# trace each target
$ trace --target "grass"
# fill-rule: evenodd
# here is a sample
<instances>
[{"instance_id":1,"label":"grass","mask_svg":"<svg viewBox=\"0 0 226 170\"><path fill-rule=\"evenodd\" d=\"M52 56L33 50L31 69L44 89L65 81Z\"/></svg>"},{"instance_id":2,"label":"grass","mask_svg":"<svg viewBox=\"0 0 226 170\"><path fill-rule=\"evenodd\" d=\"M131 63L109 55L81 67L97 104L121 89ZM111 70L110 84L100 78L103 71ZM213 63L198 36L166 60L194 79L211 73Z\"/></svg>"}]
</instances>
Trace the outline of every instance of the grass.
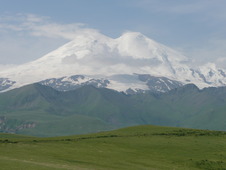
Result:
<instances>
[{"instance_id":1,"label":"grass","mask_svg":"<svg viewBox=\"0 0 226 170\"><path fill-rule=\"evenodd\" d=\"M154 126L136 126L113 131L84 135L69 136L49 138L43 138L8 135L4 134L0 135L0 161L1 169L87 169L139 169L173 169L177 170L210 169L217 169L222 170L226 169L226 132L199 130L178 128L174 128Z\"/></svg>"}]
</instances>

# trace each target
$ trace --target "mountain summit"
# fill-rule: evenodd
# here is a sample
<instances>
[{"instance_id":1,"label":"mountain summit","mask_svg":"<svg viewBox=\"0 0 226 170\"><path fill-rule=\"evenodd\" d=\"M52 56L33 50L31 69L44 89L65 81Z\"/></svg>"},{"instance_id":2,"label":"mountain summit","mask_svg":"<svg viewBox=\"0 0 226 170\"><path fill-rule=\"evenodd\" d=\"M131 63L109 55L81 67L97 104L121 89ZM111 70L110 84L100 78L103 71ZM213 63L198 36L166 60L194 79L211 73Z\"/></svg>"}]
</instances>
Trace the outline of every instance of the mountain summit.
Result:
<instances>
[{"instance_id":1,"label":"mountain summit","mask_svg":"<svg viewBox=\"0 0 226 170\"><path fill-rule=\"evenodd\" d=\"M142 34L137 32L127 32L118 38L113 39L97 32L93 33L81 33L74 37L76 38L59 48L34 61L21 65L9 70L0 71L0 78L4 81L9 82L4 90L7 90L36 82L42 81L42 83L47 85L51 82L56 81L60 82L66 81L78 85L89 83L90 84L95 83L99 87L105 87L121 91L125 91L129 89L137 90L148 90L154 87L150 82L154 83L157 91L165 91L161 88L157 87L158 83L163 85L169 90L173 88L169 84L181 84L194 83L200 88L211 86L226 86L226 73L224 70L216 68L214 64L210 63L201 67L194 69L189 66L187 57L172 49L154 41L148 38ZM76 80L70 77L77 75ZM153 82L153 78L156 80Z\"/></svg>"}]
</instances>

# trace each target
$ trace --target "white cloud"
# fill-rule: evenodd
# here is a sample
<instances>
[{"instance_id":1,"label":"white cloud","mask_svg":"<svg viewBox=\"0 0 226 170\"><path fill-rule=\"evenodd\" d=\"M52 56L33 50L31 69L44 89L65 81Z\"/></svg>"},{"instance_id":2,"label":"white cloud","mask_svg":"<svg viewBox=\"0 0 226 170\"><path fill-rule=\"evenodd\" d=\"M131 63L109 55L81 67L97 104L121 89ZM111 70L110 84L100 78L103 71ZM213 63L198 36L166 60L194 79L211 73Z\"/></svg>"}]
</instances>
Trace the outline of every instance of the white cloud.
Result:
<instances>
[{"instance_id":1,"label":"white cloud","mask_svg":"<svg viewBox=\"0 0 226 170\"><path fill-rule=\"evenodd\" d=\"M87 28L85 24L79 23L63 24L55 23L48 17L39 16L31 14L22 14L20 13L15 15L0 15L0 37L1 35L0 43L0 64L20 64L34 60L39 58L69 41L75 38L80 32L84 33L88 33L90 32L95 33L99 31L93 29Z\"/></svg>"},{"instance_id":2,"label":"white cloud","mask_svg":"<svg viewBox=\"0 0 226 170\"><path fill-rule=\"evenodd\" d=\"M46 20L51 19L48 17L43 17L42 15L42 17L34 15L35 14L26 14L25 17L28 22L31 22L36 23L34 22L38 23L43 22ZM24 15L22 14L21 14L22 16Z\"/></svg>"},{"instance_id":3,"label":"white cloud","mask_svg":"<svg viewBox=\"0 0 226 170\"><path fill-rule=\"evenodd\" d=\"M226 56L224 57L218 58L216 61L216 63L218 67L226 69Z\"/></svg>"},{"instance_id":4,"label":"white cloud","mask_svg":"<svg viewBox=\"0 0 226 170\"><path fill-rule=\"evenodd\" d=\"M86 28L86 25L81 23L64 24L60 24L52 22L49 17L42 17L31 14L18 14L14 17L10 16L2 16L0 20L0 31L11 31L26 32L26 34L28 34L32 36L40 37L57 38L61 38L65 39L70 40L74 39L74 36L78 34L78 33L82 31L85 32L87 31L92 32L98 32L98 31L94 29Z\"/></svg>"},{"instance_id":5,"label":"white cloud","mask_svg":"<svg viewBox=\"0 0 226 170\"><path fill-rule=\"evenodd\" d=\"M211 62L215 63L218 67L226 69L226 55L225 51L226 43L226 39L216 38L212 38L203 44L199 46L194 46L196 45L191 46L191 45L184 47L180 48L180 51L182 51L182 53L187 55L188 56L193 60L193 64L197 66L197 65L201 65Z\"/></svg>"},{"instance_id":6,"label":"white cloud","mask_svg":"<svg viewBox=\"0 0 226 170\"><path fill-rule=\"evenodd\" d=\"M17 65L10 64L8 65L0 65L0 71L7 70L5 69L10 69L16 67Z\"/></svg>"}]
</instances>

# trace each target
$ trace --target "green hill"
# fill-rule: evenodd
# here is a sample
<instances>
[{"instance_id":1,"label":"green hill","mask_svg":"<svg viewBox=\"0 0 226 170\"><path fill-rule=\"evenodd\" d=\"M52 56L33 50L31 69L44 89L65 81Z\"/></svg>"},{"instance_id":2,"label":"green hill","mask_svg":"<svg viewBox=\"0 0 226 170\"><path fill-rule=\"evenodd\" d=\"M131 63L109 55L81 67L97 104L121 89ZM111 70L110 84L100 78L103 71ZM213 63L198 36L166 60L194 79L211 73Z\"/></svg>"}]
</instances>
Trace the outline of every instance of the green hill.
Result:
<instances>
[{"instance_id":1,"label":"green hill","mask_svg":"<svg viewBox=\"0 0 226 170\"><path fill-rule=\"evenodd\" d=\"M113 90L102 88L96 88L92 86L85 86L73 91L61 92L55 90L49 87L38 84L33 84L0 94L0 132L22 134L36 136L57 136L89 133L110 130L130 126L148 124L167 126L195 128L217 130L226 130L226 87L218 88L208 88L200 90L194 85L188 85L171 91L167 93L159 94L148 93L135 95L128 95Z\"/></svg>"},{"instance_id":2,"label":"green hill","mask_svg":"<svg viewBox=\"0 0 226 170\"><path fill-rule=\"evenodd\" d=\"M226 169L226 132L201 130L178 128L174 128L154 126L136 126L112 131L93 134L74 136L47 138L31 138L33 137L23 138L11 134L8 139L4 134L0 135L0 148L1 152L0 159L1 169L7 170L10 169L35 169L39 170L50 169L96 169L100 170L113 169L123 170L140 169L161 169L190 170L203 169L208 170L217 169L222 170Z\"/></svg>"}]
</instances>

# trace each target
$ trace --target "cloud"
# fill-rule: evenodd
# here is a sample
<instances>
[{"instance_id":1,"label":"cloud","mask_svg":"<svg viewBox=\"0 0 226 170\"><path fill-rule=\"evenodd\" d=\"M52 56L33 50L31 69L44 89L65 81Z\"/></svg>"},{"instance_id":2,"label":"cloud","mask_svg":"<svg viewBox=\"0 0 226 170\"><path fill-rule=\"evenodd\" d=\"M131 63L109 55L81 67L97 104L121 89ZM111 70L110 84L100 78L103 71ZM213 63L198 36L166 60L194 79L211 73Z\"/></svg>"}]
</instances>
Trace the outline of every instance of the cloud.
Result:
<instances>
[{"instance_id":1,"label":"cloud","mask_svg":"<svg viewBox=\"0 0 226 170\"><path fill-rule=\"evenodd\" d=\"M196 47L195 45L191 46L191 45L184 47L181 48L180 51L190 57L193 61L193 65L197 65L196 66L205 64L209 62L211 62L215 63L218 67L226 69L226 55L225 51L226 43L226 39L224 39L217 37L213 37L215 38L211 38L206 42L200 46L198 46Z\"/></svg>"},{"instance_id":2,"label":"cloud","mask_svg":"<svg viewBox=\"0 0 226 170\"><path fill-rule=\"evenodd\" d=\"M84 26L81 24L70 24L62 25L54 23L50 23L48 24L38 25L34 25L32 24L28 25L28 27L30 30L31 35L36 36L40 36L52 38L63 38L69 40L70 40L74 39L77 34L81 31L85 31L88 29L84 28L81 28ZM91 29L89 29L87 30L93 31L95 31Z\"/></svg>"},{"instance_id":3,"label":"cloud","mask_svg":"<svg viewBox=\"0 0 226 170\"><path fill-rule=\"evenodd\" d=\"M226 69L226 56L224 57L218 58L216 61L216 63L218 67Z\"/></svg>"},{"instance_id":4,"label":"cloud","mask_svg":"<svg viewBox=\"0 0 226 170\"><path fill-rule=\"evenodd\" d=\"M0 56L0 64L22 64L26 62L32 61L41 57L51 51L76 38L80 34L97 33L97 30L88 28L86 24L80 23L63 24L54 22L50 17L40 16L32 14L25 14L19 13L14 15L8 14L4 15L0 15Z\"/></svg>"},{"instance_id":5,"label":"cloud","mask_svg":"<svg viewBox=\"0 0 226 170\"><path fill-rule=\"evenodd\" d=\"M1 65L0 63L0 71L6 70L7 69L11 69L17 66L17 65L10 64L8 65Z\"/></svg>"},{"instance_id":6,"label":"cloud","mask_svg":"<svg viewBox=\"0 0 226 170\"><path fill-rule=\"evenodd\" d=\"M62 38L67 40L71 40L74 39L77 34L81 32L98 32L97 30L93 29L87 28L85 24L81 23L63 24L56 23L51 21L52 20L48 17L43 17L32 14L18 14L15 16L1 16L0 23L0 31L3 32L7 32L11 31L22 32L31 36L41 37L54 38Z\"/></svg>"}]
</instances>

